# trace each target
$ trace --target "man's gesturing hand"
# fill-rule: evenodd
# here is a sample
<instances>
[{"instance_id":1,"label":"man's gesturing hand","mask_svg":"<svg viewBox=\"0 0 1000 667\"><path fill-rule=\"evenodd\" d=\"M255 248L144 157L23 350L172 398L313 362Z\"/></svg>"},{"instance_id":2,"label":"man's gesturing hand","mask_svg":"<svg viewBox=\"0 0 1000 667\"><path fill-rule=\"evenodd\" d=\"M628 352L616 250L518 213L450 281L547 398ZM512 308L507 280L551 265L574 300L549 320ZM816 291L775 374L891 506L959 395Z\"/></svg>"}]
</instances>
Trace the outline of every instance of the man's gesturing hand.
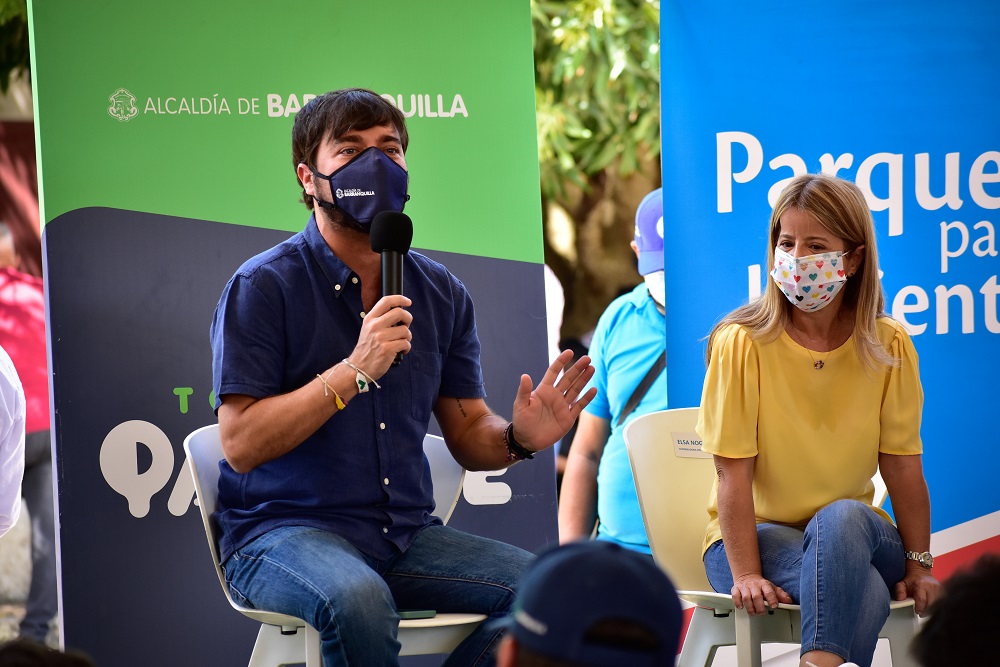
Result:
<instances>
[{"instance_id":1,"label":"man's gesturing hand","mask_svg":"<svg viewBox=\"0 0 1000 667\"><path fill-rule=\"evenodd\" d=\"M578 397L595 372L589 357L584 356L560 376L560 372L572 358L573 352L566 349L548 368L537 388L533 390L530 375L522 375L513 408L514 439L531 451L537 451L549 447L566 434L581 412L596 395L596 388L592 388L582 397Z\"/></svg>"}]
</instances>

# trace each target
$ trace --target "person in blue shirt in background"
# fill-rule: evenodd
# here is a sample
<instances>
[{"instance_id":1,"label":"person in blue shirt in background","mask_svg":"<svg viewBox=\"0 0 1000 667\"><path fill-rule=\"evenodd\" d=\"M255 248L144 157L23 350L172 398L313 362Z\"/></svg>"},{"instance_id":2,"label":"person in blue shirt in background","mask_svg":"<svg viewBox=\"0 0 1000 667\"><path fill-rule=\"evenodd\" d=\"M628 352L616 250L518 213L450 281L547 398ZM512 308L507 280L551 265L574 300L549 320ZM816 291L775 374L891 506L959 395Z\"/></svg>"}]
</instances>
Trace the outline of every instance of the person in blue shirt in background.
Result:
<instances>
[{"instance_id":1,"label":"person in blue shirt in background","mask_svg":"<svg viewBox=\"0 0 1000 667\"><path fill-rule=\"evenodd\" d=\"M639 415L667 408L665 341L663 226L662 189L656 189L644 198L637 209L634 240L630 243L638 258L638 270L645 280L630 292L613 301L599 319L589 351L596 372L589 385L597 389L597 395L581 415L569 452L560 492L559 511L559 534L561 544L592 536L598 518L597 537L646 554L651 553L644 527L623 435L625 426Z\"/></svg>"},{"instance_id":2,"label":"person in blue shirt in background","mask_svg":"<svg viewBox=\"0 0 1000 667\"><path fill-rule=\"evenodd\" d=\"M306 207L314 212L301 233L245 262L225 287L212 322L213 381L223 452L219 490L220 560L232 595L243 604L301 617L320 633L324 666L398 664L398 609L481 613L496 621L510 613L516 581L533 556L520 548L448 528L435 517L430 472L421 446L433 414L453 457L468 470L499 470L552 445L565 434L595 392L582 390L594 372L586 356L562 374L571 353L560 354L536 386L522 374L509 423L486 406L472 298L463 284L440 264L414 251L404 255L407 295L382 295L381 256L371 248L371 222L378 212L400 212L408 198L407 131L402 112L371 90L346 88L313 99L297 114L292 133L292 162ZM502 630L483 624L452 652L447 665L491 665Z\"/></svg>"}]
</instances>

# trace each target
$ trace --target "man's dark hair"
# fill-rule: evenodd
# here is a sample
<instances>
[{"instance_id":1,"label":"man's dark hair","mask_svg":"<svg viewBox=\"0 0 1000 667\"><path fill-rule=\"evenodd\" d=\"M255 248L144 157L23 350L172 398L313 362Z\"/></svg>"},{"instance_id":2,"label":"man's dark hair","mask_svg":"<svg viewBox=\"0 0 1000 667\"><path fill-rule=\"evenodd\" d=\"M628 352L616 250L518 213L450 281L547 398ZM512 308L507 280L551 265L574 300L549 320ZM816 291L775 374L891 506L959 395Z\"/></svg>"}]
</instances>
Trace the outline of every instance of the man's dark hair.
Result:
<instances>
[{"instance_id":1,"label":"man's dark hair","mask_svg":"<svg viewBox=\"0 0 1000 667\"><path fill-rule=\"evenodd\" d=\"M1000 610L994 602L1000 597L1000 554L984 554L970 567L954 574L944 583L942 595L929 609L929 617L922 625L911 646L911 652L922 667L949 667L953 665L989 665L996 651L995 633L1000 621Z\"/></svg>"},{"instance_id":2,"label":"man's dark hair","mask_svg":"<svg viewBox=\"0 0 1000 667\"><path fill-rule=\"evenodd\" d=\"M292 132L292 147L293 169L302 163L314 167L316 154L321 143L327 137L337 138L356 130L364 130L379 126L393 126L398 132L404 154L408 146L408 134L403 113L394 105L370 89L352 88L329 92L310 101L296 114ZM302 189L302 202L311 210L314 206L313 199Z\"/></svg>"}]
</instances>

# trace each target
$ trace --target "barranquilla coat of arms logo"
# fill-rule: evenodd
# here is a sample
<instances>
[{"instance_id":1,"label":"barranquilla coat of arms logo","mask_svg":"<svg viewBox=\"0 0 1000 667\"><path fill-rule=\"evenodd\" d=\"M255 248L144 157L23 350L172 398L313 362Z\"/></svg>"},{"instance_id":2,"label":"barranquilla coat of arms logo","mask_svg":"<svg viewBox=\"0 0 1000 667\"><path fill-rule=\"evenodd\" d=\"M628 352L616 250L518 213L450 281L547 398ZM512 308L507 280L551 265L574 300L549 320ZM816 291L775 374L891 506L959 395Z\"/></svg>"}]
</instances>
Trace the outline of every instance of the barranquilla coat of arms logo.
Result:
<instances>
[{"instance_id":1,"label":"barranquilla coat of arms logo","mask_svg":"<svg viewBox=\"0 0 1000 667\"><path fill-rule=\"evenodd\" d=\"M138 109L135 103L136 99L126 88L119 88L109 98L111 105L108 109L108 114L122 122L129 120L138 114Z\"/></svg>"}]
</instances>

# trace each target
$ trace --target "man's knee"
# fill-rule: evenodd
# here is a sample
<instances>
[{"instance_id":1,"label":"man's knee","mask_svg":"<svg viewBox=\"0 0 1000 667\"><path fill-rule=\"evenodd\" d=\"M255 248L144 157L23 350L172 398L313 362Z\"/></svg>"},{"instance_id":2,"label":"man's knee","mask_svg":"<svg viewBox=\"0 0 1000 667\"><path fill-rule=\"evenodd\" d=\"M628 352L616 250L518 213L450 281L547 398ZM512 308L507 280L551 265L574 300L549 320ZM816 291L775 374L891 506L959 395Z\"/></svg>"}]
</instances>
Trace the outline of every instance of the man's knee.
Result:
<instances>
[{"instance_id":1,"label":"man's knee","mask_svg":"<svg viewBox=\"0 0 1000 667\"><path fill-rule=\"evenodd\" d=\"M391 594L383 581L376 575L372 577L354 577L347 581L341 580L333 584L316 588L312 603L311 614L306 614L307 620L323 634L332 629L339 633L356 633L359 628L366 627L373 631L380 626L388 633L395 620L395 612Z\"/></svg>"},{"instance_id":2,"label":"man's knee","mask_svg":"<svg viewBox=\"0 0 1000 667\"><path fill-rule=\"evenodd\" d=\"M367 616L373 614L382 616L393 609L392 595L383 579L373 571L370 575L352 577L346 580L337 581L335 585L326 586L321 592L320 603L342 613L361 616Z\"/></svg>"}]
</instances>

